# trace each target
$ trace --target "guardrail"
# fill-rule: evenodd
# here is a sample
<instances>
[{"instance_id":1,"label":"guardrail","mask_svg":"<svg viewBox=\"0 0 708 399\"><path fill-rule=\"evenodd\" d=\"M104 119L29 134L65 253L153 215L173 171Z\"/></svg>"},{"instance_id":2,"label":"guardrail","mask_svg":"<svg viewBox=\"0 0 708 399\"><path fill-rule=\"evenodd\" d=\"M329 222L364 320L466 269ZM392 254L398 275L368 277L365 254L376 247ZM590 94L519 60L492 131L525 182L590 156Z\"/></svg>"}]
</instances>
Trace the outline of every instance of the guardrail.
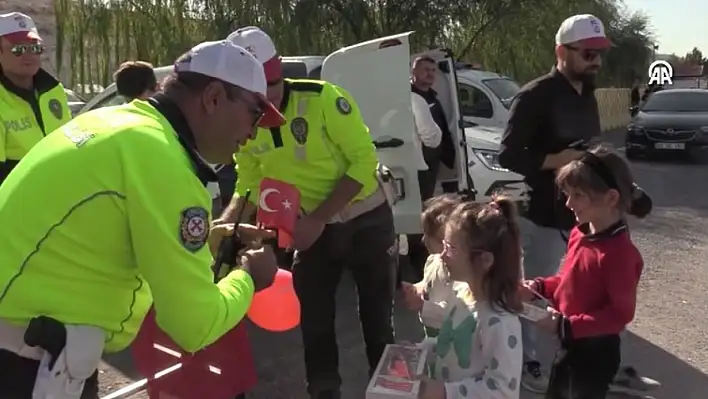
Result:
<instances>
[{"instance_id":1,"label":"guardrail","mask_svg":"<svg viewBox=\"0 0 708 399\"><path fill-rule=\"evenodd\" d=\"M602 131L604 132L619 128L628 124L630 120L629 108L630 106L630 89L622 88L602 88L595 91L595 95L598 103L600 114Z\"/></svg>"}]
</instances>

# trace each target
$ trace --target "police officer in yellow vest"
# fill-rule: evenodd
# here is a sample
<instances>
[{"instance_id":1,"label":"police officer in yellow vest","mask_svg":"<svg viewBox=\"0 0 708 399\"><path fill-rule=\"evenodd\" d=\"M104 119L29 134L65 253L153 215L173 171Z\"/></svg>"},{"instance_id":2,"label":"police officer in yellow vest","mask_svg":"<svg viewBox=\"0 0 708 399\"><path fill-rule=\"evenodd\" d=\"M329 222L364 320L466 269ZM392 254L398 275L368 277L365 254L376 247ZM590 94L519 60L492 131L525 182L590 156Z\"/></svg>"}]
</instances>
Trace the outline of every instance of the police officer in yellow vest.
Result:
<instances>
[{"instance_id":1,"label":"police officer in yellow vest","mask_svg":"<svg viewBox=\"0 0 708 399\"><path fill-rule=\"evenodd\" d=\"M44 137L71 119L71 115L63 85L41 67L40 55L45 51L34 21L28 16L18 12L0 14L0 185L25 154Z\"/></svg>"},{"instance_id":2,"label":"police officer in yellow vest","mask_svg":"<svg viewBox=\"0 0 708 399\"><path fill-rule=\"evenodd\" d=\"M268 99L279 107L288 122L280 128L260 129L255 139L239 150L235 156L238 174L234 199L221 218L227 220L233 218L235 206L248 190L256 194L261 178L275 178L294 185L300 190L303 215L299 220L294 233L296 251L292 266L295 287L302 309L301 323L308 388L311 398L340 398L341 379L338 369L338 351L335 333L335 293L344 266L349 268L356 282L359 299L359 312L370 370L375 369L386 344L393 342L392 309L396 278L396 250L392 210L377 179L377 156L369 132L355 103L344 89L323 81L282 79L279 56L270 37L257 27L246 27L229 35L230 40L252 52L263 63L268 83ZM251 212L260 200L252 195Z\"/></svg>"},{"instance_id":3,"label":"police officer in yellow vest","mask_svg":"<svg viewBox=\"0 0 708 399\"><path fill-rule=\"evenodd\" d=\"M237 325L249 308L254 292L271 285L277 270L275 257L268 247L247 251L241 266L215 284L211 265L222 226L210 230L210 199L205 183L216 178L208 163L223 163L253 136L254 128L264 115L276 124L284 122L282 115L266 99L266 81L261 64L244 49L224 40L202 43L178 59L161 92L146 101L136 100L123 106L102 108L80 115L35 146L0 187L0 398L96 399L98 394L96 368L102 352L122 351L133 340L150 305L154 303L157 323L183 349L193 353L209 345ZM239 239L265 238L255 227L239 226Z\"/></svg>"}]
</instances>

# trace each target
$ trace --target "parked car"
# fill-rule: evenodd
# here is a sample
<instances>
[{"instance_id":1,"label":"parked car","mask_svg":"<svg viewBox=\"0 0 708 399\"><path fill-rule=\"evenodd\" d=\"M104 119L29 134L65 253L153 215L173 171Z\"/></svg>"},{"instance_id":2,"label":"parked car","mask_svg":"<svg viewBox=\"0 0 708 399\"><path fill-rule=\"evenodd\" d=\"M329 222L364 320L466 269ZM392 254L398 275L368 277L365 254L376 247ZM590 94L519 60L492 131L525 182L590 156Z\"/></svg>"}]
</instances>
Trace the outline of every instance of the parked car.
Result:
<instances>
[{"instance_id":1,"label":"parked car","mask_svg":"<svg viewBox=\"0 0 708 399\"><path fill-rule=\"evenodd\" d=\"M683 152L703 159L708 149L708 91L697 89L665 89L654 93L640 106L630 108L632 119L627 129L625 141L625 148L626 156L630 159L661 152Z\"/></svg>"},{"instance_id":2,"label":"parked car","mask_svg":"<svg viewBox=\"0 0 708 399\"><path fill-rule=\"evenodd\" d=\"M396 229L399 234L419 233L421 204L418 186L416 160L411 155L416 149L413 141L414 123L410 100L410 67L412 58L425 54L437 61L439 66L435 87L446 114L456 150L456 165L451 170L443 166L438 179L439 191L476 193L476 200L485 201L497 190L508 192L516 201L525 202L528 190L521 176L500 167L497 160L501 133L501 128L476 126L476 122L465 120L460 105L457 65L450 51L445 49L432 50L421 54L411 54L409 38L413 31L360 43L340 49L327 56L283 57L286 77L321 79L337 84L349 91L359 104L362 114L369 128L381 162L391 169L398 187L398 201L394 208ZM503 103L512 95L514 85L507 82L484 82L488 80L509 79L499 75L470 70L464 73L465 81L480 88L488 98L494 111L499 107L506 109ZM91 100L81 112L85 112L99 107L123 104L125 100L116 93L114 84ZM157 78L162 80L173 67L162 67L155 70ZM218 188L216 184L208 187L213 196L218 195Z\"/></svg>"},{"instance_id":3,"label":"parked car","mask_svg":"<svg viewBox=\"0 0 708 399\"><path fill-rule=\"evenodd\" d=\"M67 97L68 103L72 116L75 117L82 109L87 102L73 91L68 89L64 89Z\"/></svg>"}]
</instances>

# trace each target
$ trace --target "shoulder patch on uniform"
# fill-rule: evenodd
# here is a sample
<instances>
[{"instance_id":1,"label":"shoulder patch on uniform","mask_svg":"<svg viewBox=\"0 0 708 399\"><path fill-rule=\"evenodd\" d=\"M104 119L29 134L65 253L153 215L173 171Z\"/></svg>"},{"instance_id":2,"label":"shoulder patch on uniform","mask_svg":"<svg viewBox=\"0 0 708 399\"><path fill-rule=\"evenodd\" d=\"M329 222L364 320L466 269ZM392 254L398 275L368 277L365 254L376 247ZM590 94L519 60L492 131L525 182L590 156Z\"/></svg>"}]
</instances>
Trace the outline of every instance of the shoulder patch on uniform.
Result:
<instances>
[{"instance_id":1,"label":"shoulder patch on uniform","mask_svg":"<svg viewBox=\"0 0 708 399\"><path fill-rule=\"evenodd\" d=\"M340 96L336 99L335 103L337 109L341 114L346 115L350 114L352 112L352 108L350 103L349 102L346 98Z\"/></svg>"},{"instance_id":2,"label":"shoulder patch on uniform","mask_svg":"<svg viewBox=\"0 0 708 399\"><path fill-rule=\"evenodd\" d=\"M48 107L52 114L58 119L62 119L63 115L63 112L61 104L59 100L52 98L54 99L49 100L48 105Z\"/></svg>"},{"instance_id":3,"label":"shoulder patch on uniform","mask_svg":"<svg viewBox=\"0 0 708 399\"><path fill-rule=\"evenodd\" d=\"M324 86L324 82L308 80L288 80L289 85L291 90L295 91L306 92L310 92L321 93Z\"/></svg>"},{"instance_id":4,"label":"shoulder patch on uniform","mask_svg":"<svg viewBox=\"0 0 708 399\"><path fill-rule=\"evenodd\" d=\"M196 252L202 248L206 244L209 232L208 215L208 211L202 207L190 207L183 210L181 214L179 237L181 243L184 248L191 252Z\"/></svg>"}]
</instances>

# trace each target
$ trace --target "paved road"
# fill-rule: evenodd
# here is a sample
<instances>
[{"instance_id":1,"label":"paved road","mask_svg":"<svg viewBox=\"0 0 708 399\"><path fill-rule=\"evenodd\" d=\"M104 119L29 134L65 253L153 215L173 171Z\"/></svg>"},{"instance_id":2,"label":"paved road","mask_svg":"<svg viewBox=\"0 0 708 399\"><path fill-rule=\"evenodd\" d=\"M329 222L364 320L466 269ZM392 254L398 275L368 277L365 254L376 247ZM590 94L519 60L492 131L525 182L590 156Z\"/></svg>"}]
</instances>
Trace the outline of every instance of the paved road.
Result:
<instances>
[{"instance_id":1,"label":"paved road","mask_svg":"<svg viewBox=\"0 0 708 399\"><path fill-rule=\"evenodd\" d=\"M634 162L633 167L637 181L654 197L654 213L646 220L632 223L634 239L642 251L646 266L641 282L637 314L624 347L624 357L642 372L663 382L664 387L653 395L658 399L704 399L708 390L708 243L708 165L699 165L673 160ZM253 328L251 336L257 358L261 384L249 397L269 399L305 399L299 332L269 334ZM356 317L356 303L351 279L345 278L339 292L337 327L340 347L345 399L364 399L367 369L362 348L362 338ZM103 367L102 382L112 390L139 376L130 373L129 360L125 354L111 357ZM414 314L398 308L396 315L398 340L414 341L422 335ZM620 136L607 134L607 140L616 142ZM536 399L534 395L524 393L521 399Z\"/></svg>"}]
</instances>

